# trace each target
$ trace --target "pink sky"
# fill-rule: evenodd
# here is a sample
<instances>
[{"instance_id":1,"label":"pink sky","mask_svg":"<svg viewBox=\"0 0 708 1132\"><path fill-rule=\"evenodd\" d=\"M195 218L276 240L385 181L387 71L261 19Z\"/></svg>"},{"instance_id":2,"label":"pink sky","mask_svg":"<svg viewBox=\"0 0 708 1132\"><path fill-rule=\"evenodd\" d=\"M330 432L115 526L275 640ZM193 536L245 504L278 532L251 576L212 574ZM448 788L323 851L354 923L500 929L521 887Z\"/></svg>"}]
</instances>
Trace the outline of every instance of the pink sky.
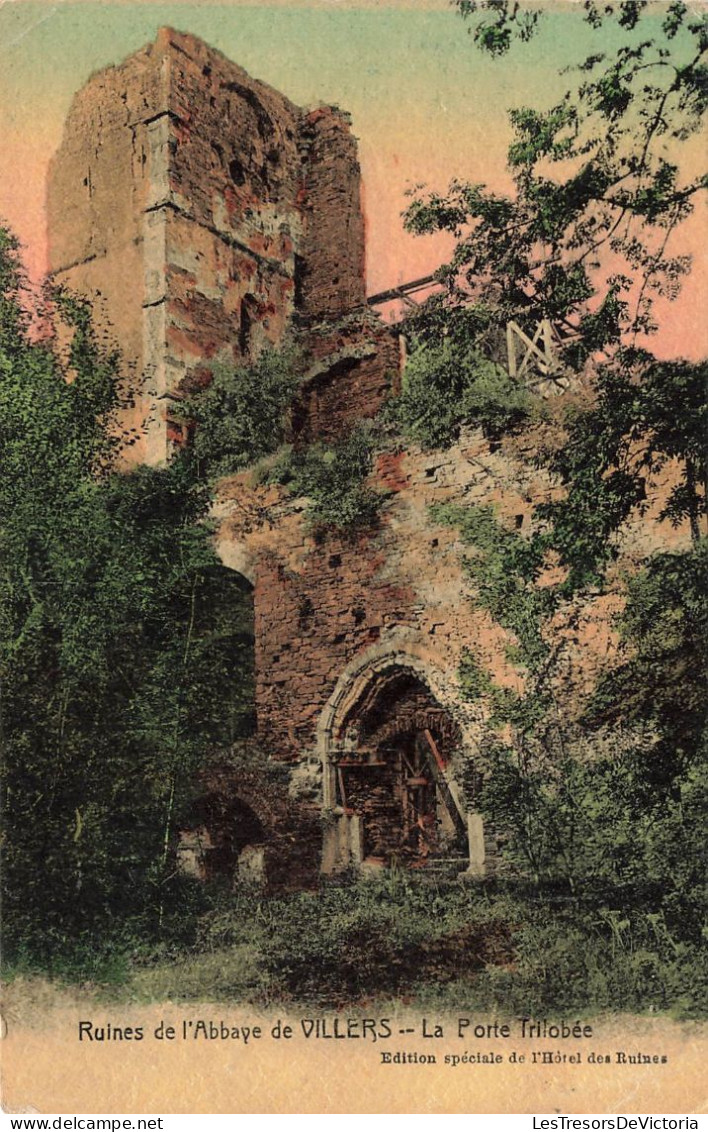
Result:
<instances>
[{"instance_id":1,"label":"pink sky","mask_svg":"<svg viewBox=\"0 0 708 1132\"><path fill-rule=\"evenodd\" d=\"M167 22L198 34L303 106L319 100L337 104L350 111L360 148L367 222L368 292L372 293L431 272L443 261L450 245L445 239L417 238L402 232L401 214L409 185L422 182L442 190L454 176L495 186L508 182L504 156L510 137L506 111L512 106L558 95L566 84L556 73L569 52L568 31L571 26L581 58L591 45L586 27L566 10L548 23L542 38L498 63L476 53L462 24L444 0L390 4L262 4L259 9L243 7L235 0L221 4L158 3L34 3L18 0L0 7L0 123L4 159L0 174L0 215L22 240L27 268L34 279L44 272L46 259L45 186L48 161L58 143L71 95L97 67L119 60L153 37L156 25ZM703 313L708 285L708 259L705 252L706 208L686 225L672 251L693 253L694 267L678 302L657 304L661 324L660 353L697 358L708 354L708 325ZM703 159L704 144L690 146L691 165Z\"/></svg>"}]
</instances>

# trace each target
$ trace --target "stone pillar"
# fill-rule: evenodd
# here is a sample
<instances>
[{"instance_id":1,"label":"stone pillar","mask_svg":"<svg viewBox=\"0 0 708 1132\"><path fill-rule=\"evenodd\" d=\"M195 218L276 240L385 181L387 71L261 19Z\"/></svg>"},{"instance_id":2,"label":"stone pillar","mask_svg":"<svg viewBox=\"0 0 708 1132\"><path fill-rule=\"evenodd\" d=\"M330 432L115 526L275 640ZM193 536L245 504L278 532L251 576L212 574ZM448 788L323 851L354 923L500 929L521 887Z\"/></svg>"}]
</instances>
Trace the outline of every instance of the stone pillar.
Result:
<instances>
[{"instance_id":1,"label":"stone pillar","mask_svg":"<svg viewBox=\"0 0 708 1132\"><path fill-rule=\"evenodd\" d=\"M476 877L483 877L486 873L485 856L486 858L483 821L481 814L475 811L467 813L467 822L469 857L469 865L465 875Z\"/></svg>"},{"instance_id":2,"label":"stone pillar","mask_svg":"<svg viewBox=\"0 0 708 1132\"><path fill-rule=\"evenodd\" d=\"M235 881L236 887L240 885L256 889L264 889L267 882L267 875L264 845L248 845L243 849L238 858Z\"/></svg>"},{"instance_id":3,"label":"stone pillar","mask_svg":"<svg viewBox=\"0 0 708 1132\"><path fill-rule=\"evenodd\" d=\"M321 873L325 875L332 875L350 868L359 869L363 860L363 833L361 817L357 814L347 814L340 808L329 812L330 819L324 828Z\"/></svg>"}]
</instances>

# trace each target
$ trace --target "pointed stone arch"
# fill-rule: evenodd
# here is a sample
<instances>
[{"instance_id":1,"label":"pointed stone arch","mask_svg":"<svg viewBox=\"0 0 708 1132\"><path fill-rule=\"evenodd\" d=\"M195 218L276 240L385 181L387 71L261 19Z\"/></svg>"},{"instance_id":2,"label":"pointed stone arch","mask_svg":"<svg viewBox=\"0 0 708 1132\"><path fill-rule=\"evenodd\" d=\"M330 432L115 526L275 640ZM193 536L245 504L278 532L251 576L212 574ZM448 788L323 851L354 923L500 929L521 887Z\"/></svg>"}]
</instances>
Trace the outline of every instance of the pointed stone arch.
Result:
<instances>
[{"instance_id":1,"label":"pointed stone arch","mask_svg":"<svg viewBox=\"0 0 708 1132\"><path fill-rule=\"evenodd\" d=\"M252 589L256 581L256 561L252 549L245 540L231 537L227 531L220 530L214 544L215 550L224 567L241 575Z\"/></svg>"},{"instance_id":2,"label":"pointed stone arch","mask_svg":"<svg viewBox=\"0 0 708 1132\"><path fill-rule=\"evenodd\" d=\"M380 807L378 833L391 845L398 837L401 856L420 867L440 854L445 843L466 844L467 871L480 876L484 871L484 839L480 815L465 806L457 773L464 757L476 751L480 724L475 711L460 703L454 671L446 670L421 641L411 638L378 644L352 660L342 673L317 725L317 747L323 770L323 802L327 817L323 861L324 873L382 860L380 847L372 844L370 811L361 777L366 776L372 790L388 800L388 806ZM411 851L409 840L415 834L420 851ZM396 807L400 806L400 831L396 827Z\"/></svg>"}]
</instances>

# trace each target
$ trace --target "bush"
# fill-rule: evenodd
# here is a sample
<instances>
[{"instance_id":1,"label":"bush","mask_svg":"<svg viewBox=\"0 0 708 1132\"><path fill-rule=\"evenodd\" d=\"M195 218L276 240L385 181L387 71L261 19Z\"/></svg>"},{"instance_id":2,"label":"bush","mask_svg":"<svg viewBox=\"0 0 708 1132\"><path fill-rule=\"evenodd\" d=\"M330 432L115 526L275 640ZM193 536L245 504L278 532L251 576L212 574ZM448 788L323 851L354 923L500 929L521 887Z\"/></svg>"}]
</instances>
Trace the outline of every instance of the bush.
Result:
<instances>
[{"instance_id":1,"label":"bush","mask_svg":"<svg viewBox=\"0 0 708 1132\"><path fill-rule=\"evenodd\" d=\"M538 412L540 403L528 390L510 378L502 368L486 358L471 345L460 345L445 340L441 345L421 345L410 354L403 376L403 388L399 397L391 401L389 411L394 421L407 437L427 449L448 447L458 438L462 424L480 425L489 436L495 437L506 431L517 427L533 413Z\"/></svg>"},{"instance_id":2,"label":"bush","mask_svg":"<svg viewBox=\"0 0 708 1132\"><path fill-rule=\"evenodd\" d=\"M183 411L195 424L193 451L203 473L210 481L231 474L252 464L275 451L285 441L288 424L288 412L299 384L300 360L295 350L270 350L265 351L251 364L235 368L224 365L216 367L211 385L183 404Z\"/></svg>"},{"instance_id":3,"label":"bush","mask_svg":"<svg viewBox=\"0 0 708 1132\"><path fill-rule=\"evenodd\" d=\"M279 903L273 928L264 938L263 960L273 982L285 996L337 1005L378 994L407 993L427 979L439 983L480 970L491 954L508 953L508 934L503 921L497 920L477 891L453 883L438 888L428 882L393 873L315 894L300 894Z\"/></svg>"},{"instance_id":4,"label":"bush","mask_svg":"<svg viewBox=\"0 0 708 1132\"><path fill-rule=\"evenodd\" d=\"M660 915L640 912L628 913L606 907L585 910L571 904L565 909L550 909L541 903L527 910L527 918L514 935L517 954L516 970L509 982L510 996L528 1013L546 1011L559 1013L570 1010L598 1013L606 1011L672 1011L682 1016L697 1016L705 1010L707 970L700 947L679 942L668 933Z\"/></svg>"},{"instance_id":5,"label":"bush","mask_svg":"<svg viewBox=\"0 0 708 1132\"><path fill-rule=\"evenodd\" d=\"M206 751L243 733L250 721L252 617L248 589L216 559L207 522L208 497L187 459L180 457L167 466L117 474L113 467L121 440L116 427L124 408L117 356L105 350L93 330L88 304L60 294L56 304L72 340L64 357L33 336L21 304L22 279L15 241L0 230L0 556L4 567L0 599L0 729L3 739L1 799L5 828L2 886L4 959L11 964L55 972L101 970L109 958L166 932L174 908L180 909L179 933L188 919L169 853Z\"/></svg>"},{"instance_id":6,"label":"bush","mask_svg":"<svg viewBox=\"0 0 708 1132\"><path fill-rule=\"evenodd\" d=\"M301 449L285 448L267 472L269 480L286 486L292 494L305 496L309 498L308 517L314 526L325 526L340 530L366 527L373 524L383 498L365 484L372 467L373 440L370 427L362 423L336 443L329 445L317 443Z\"/></svg>"}]
</instances>

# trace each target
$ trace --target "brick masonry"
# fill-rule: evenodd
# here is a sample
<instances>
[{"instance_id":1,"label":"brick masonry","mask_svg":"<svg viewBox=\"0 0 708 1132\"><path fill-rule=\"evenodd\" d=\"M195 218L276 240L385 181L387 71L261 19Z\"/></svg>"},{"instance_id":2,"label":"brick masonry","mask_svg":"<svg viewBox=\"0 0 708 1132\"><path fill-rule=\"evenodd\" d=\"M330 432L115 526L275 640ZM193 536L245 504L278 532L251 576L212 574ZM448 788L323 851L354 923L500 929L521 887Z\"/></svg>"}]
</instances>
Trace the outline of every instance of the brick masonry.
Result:
<instances>
[{"instance_id":1,"label":"brick masonry","mask_svg":"<svg viewBox=\"0 0 708 1132\"><path fill-rule=\"evenodd\" d=\"M310 365L293 416L300 440L329 439L362 417L372 417L399 383L399 342L365 306L364 228L356 147L345 113L326 107L304 111L195 38L163 28L156 41L120 65L94 76L74 100L49 182L49 220L53 277L89 297L120 342L138 402L124 423L137 431L126 462L160 462L169 454L171 413L184 390L207 379L217 360L244 361L297 327ZM388 443L379 454L370 485L385 496L376 527L351 536L311 531L305 516L306 501L292 499L280 488L255 483L249 471L222 482L214 509L221 559L254 584L257 738L273 759L289 768L288 799L260 807L257 781L232 769L210 787L208 813L219 811L221 826L210 835L213 861L241 845L223 829L240 811L265 830L271 873L282 887L289 853L293 883L308 883L320 865L319 813L325 811L322 869L329 871L391 860L399 854L422 868L433 851L464 854L474 875L493 864L493 840L476 813L469 766L484 774L480 745L485 706L460 701L459 663L466 650L501 684L521 690L522 678L506 657L512 637L472 602L458 533L431 518L431 503L491 504L509 528L529 534L534 505L553 497L558 488L513 439L491 446L478 431L467 430L449 451L432 453ZM619 643L612 618L622 606L618 591L587 598L559 612L552 630L559 650L557 697L561 712L574 719L601 670L617 660ZM689 534L637 514L621 533L617 578L654 549L683 546ZM672 473L670 466L648 490L648 516L655 519ZM445 782L431 786L434 773L428 732ZM241 790L240 809L217 802ZM467 820L466 846L460 844L460 823Z\"/></svg>"},{"instance_id":2,"label":"brick masonry","mask_svg":"<svg viewBox=\"0 0 708 1132\"><path fill-rule=\"evenodd\" d=\"M266 344L280 344L289 328L296 324L313 359L312 373L303 389L300 422L306 436L318 431L326 417L330 431L343 427L350 412L375 413L397 364L397 342L366 310L364 283L364 227L356 146L346 114L327 106L306 112L195 37L163 27L154 42L122 63L96 74L75 97L49 175L48 214L50 268L53 280L90 297L106 329L119 343L136 402L121 423L133 436L126 462L161 463L170 453L170 419L179 415L179 396L208 379L216 361L246 362Z\"/></svg>"}]
</instances>

